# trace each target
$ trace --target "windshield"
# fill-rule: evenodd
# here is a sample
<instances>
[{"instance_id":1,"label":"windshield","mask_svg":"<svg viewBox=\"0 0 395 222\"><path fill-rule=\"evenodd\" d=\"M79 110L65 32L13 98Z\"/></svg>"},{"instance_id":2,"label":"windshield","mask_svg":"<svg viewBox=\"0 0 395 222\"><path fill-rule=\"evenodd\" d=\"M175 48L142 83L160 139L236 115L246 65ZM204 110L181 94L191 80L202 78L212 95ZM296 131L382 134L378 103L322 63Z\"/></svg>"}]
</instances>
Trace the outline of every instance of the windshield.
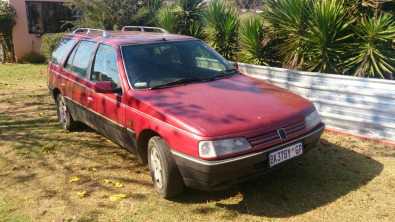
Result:
<instances>
[{"instance_id":1,"label":"windshield","mask_svg":"<svg viewBox=\"0 0 395 222\"><path fill-rule=\"evenodd\" d=\"M229 76L237 73L233 65L213 50L197 39L192 41L170 42L166 42L138 45L130 45L122 47L122 52L128 77L131 85L135 88L152 88L168 87L176 85L202 81L208 81Z\"/></svg>"}]
</instances>

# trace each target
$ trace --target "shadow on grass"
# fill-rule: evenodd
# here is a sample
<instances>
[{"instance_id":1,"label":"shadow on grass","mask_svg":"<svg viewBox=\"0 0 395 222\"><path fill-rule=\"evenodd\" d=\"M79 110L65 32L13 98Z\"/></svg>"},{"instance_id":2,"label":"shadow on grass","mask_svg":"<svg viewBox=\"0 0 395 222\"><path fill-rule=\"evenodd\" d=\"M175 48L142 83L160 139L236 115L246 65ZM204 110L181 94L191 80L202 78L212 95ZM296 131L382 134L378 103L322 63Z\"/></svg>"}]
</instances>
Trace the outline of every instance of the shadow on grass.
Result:
<instances>
[{"instance_id":1,"label":"shadow on grass","mask_svg":"<svg viewBox=\"0 0 395 222\"><path fill-rule=\"evenodd\" d=\"M368 183L383 171L383 165L369 157L332 143L322 140L319 146L303 157L294 161L256 181L242 184L232 189L220 192L209 192L189 191L174 201L187 204L192 203L205 203L209 201L218 201L215 208L204 206L192 211L197 214L211 214L222 208L241 214L279 218L284 218L305 213L314 209L328 204ZM146 186L152 186L148 181L136 180L127 175L129 169L146 170L141 168L134 157L124 150L107 142L105 138L89 130L67 135L57 124L54 108L50 103L44 102L39 109L19 111L30 118L17 118L13 116L18 110L1 115L0 122L0 142L9 142L13 148L26 154L48 170L56 174L57 170L53 162L49 164L44 154L49 151L64 155L54 155L50 158L56 158L56 165L64 166L64 172L68 175L78 174L82 179L90 173L80 167L76 169L67 165L67 161L77 158L81 160L85 167L95 167L99 171L122 171L126 173L120 177L110 178L119 181ZM13 179L16 184L34 179L35 174L24 174ZM111 190L112 188L103 186L99 183L92 183L91 186ZM225 199L233 200L235 196L239 201L235 203L228 203ZM66 198L68 204L73 206L73 201ZM37 115L43 110L47 110L42 116ZM108 162L109 157L118 161ZM1 177L10 177L8 173L0 176ZM44 189L43 184L34 184ZM135 198L145 199L144 195Z\"/></svg>"},{"instance_id":2,"label":"shadow on grass","mask_svg":"<svg viewBox=\"0 0 395 222\"><path fill-rule=\"evenodd\" d=\"M241 200L237 203L216 203L217 207L222 208L242 214L280 218L289 217L305 213L314 209L328 204L368 183L379 174L383 169L383 165L369 157L331 143L323 139L318 147L304 156L265 176L258 180L242 184L229 190L210 193L211 192L191 191L175 201L183 203L204 203L208 201L220 201L232 197L241 196ZM212 208L202 207L195 210L195 213L207 214L214 213L217 208Z\"/></svg>"}]
</instances>

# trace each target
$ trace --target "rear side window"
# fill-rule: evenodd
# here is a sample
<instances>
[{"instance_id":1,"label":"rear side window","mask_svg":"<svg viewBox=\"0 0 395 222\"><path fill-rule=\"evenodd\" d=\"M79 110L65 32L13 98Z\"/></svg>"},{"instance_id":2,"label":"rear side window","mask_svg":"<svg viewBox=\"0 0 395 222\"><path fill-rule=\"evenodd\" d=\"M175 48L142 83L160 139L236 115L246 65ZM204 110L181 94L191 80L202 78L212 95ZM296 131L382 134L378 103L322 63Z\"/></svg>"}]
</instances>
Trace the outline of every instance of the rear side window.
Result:
<instances>
[{"instance_id":1,"label":"rear side window","mask_svg":"<svg viewBox=\"0 0 395 222\"><path fill-rule=\"evenodd\" d=\"M97 51L97 52L94 63L93 70L91 78L92 81L110 81L119 86L119 76L117 64L117 58L115 49L113 47L106 45L100 45Z\"/></svg>"},{"instance_id":2,"label":"rear side window","mask_svg":"<svg viewBox=\"0 0 395 222\"><path fill-rule=\"evenodd\" d=\"M81 41L71 54L66 64L66 68L72 71L81 76L85 77L87 73L92 56L95 51L96 47L96 43L88 41Z\"/></svg>"},{"instance_id":3,"label":"rear side window","mask_svg":"<svg viewBox=\"0 0 395 222\"><path fill-rule=\"evenodd\" d=\"M51 58L51 62L55 64L61 64L77 41L73 39L68 39L66 38L61 40L56 48L53 52Z\"/></svg>"}]
</instances>

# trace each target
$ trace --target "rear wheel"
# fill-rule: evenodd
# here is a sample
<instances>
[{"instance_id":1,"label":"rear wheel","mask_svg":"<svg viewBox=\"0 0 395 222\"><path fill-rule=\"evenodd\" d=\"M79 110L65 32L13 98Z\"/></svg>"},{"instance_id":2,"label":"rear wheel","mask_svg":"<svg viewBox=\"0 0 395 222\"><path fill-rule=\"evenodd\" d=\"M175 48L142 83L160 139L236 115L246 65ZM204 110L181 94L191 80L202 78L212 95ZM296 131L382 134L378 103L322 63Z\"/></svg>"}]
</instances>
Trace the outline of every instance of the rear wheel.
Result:
<instances>
[{"instance_id":1,"label":"rear wheel","mask_svg":"<svg viewBox=\"0 0 395 222\"><path fill-rule=\"evenodd\" d=\"M56 98L57 112L58 119L61 125L65 130L72 131L78 128L78 123L74 121L67 107L64 97L60 94L58 94Z\"/></svg>"},{"instance_id":2,"label":"rear wheel","mask_svg":"<svg viewBox=\"0 0 395 222\"><path fill-rule=\"evenodd\" d=\"M184 191L184 185L183 180L169 150L169 148L165 142L160 137L156 136L150 139L148 145L148 162L151 175L152 179L155 189L161 197L168 199L176 196Z\"/></svg>"}]
</instances>

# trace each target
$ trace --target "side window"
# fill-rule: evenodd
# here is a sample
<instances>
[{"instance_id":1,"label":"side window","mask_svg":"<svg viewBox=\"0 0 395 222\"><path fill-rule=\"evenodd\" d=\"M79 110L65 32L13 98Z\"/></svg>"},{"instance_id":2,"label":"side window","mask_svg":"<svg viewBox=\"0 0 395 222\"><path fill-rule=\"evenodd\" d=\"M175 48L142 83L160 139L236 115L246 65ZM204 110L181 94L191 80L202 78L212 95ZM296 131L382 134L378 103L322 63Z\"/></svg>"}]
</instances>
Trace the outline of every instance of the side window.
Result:
<instances>
[{"instance_id":1,"label":"side window","mask_svg":"<svg viewBox=\"0 0 395 222\"><path fill-rule=\"evenodd\" d=\"M66 39L66 38L61 40L56 48L53 52L51 58L51 62L55 64L61 64L72 48L75 45L76 41L77 40L71 39Z\"/></svg>"},{"instance_id":2,"label":"side window","mask_svg":"<svg viewBox=\"0 0 395 222\"><path fill-rule=\"evenodd\" d=\"M85 77L86 76L90 61L93 54L96 48L96 43L88 41L81 41L78 45L73 51L68 60L65 67L81 76Z\"/></svg>"},{"instance_id":3,"label":"side window","mask_svg":"<svg viewBox=\"0 0 395 222\"><path fill-rule=\"evenodd\" d=\"M106 45L100 45L97 51L93 67L93 71L91 76L91 80L96 82L99 81L110 81L117 85L118 86L120 86L118 69L117 64L117 58L115 49L110 46Z\"/></svg>"}]
</instances>

